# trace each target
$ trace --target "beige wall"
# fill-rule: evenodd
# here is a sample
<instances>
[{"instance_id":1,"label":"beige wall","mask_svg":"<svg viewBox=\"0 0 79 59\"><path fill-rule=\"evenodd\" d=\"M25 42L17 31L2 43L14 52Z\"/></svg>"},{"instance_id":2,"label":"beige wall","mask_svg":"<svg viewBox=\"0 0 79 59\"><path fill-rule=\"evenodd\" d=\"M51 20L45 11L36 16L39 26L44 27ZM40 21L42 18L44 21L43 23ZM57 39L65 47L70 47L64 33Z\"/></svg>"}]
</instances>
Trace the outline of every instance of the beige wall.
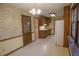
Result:
<instances>
[{"instance_id":1,"label":"beige wall","mask_svg":"<svg viewBox=\"0 0 79 59\"><path fill-rule=\"evenodd\" d=\"M17 36L22 35L22 31L21 18L21 13L20 15L21 12L15 8L14 8L10 6L4 5L0 5L0 40L2 40L8 38Z\"/></svg>"},{"instance_id":2,"label":"beige wall","mask_svg":"<svg viewBox=\"0 0 79 59\"><path fill-rule=\"evenodd\" d=\"M35 39L35 23L34 22L35 18L32 17L31 19L31 23L32 35L32 41L36 40Z\"/></svg>"},{"instance_id":3,"label":"beige wall","mask_svg":"<svg viewBox=\"0 0 79 59\"><path fill-rule=\"evenodd\" d=\"M22 46L23 46L23 42L22 38L23 40L22 36L20 37L9 40L1 42L0 43L0 55L4 55Z\"/></svg>"},{"instance_id":4,"label":"beige wall","mask_svg":"<svg viewBox=\"0 0 79 59\"><path fill-rule=\"evenodd\" d=\"M51 29L51 34L54 34L55 30L55 19L53 17L51 20L51 25L52 31Z\"/></svg>"},{"instance_id":5,"label":"beige wall","mask_svg":"<svg viewBox=\"0 0 79 59\"><path fill-rule=\"evenodd\" d=\"M0 40L7 39L8 38L17 36L22 35L22 30L21 17L22 14L27 15L28 15L26 11L21 10L9 5L5 4L0 4ZM4 55L22 46L23 46L23 37L22 36L20 37L9 40L5 40L7 41L0 42L0 55ZM35 38L33 37L35 37L33 33L32 35L34 41ZM32 22L33 24L33 21ZM33 26L33 25L32 24L32 26ZM32 27L32 29L33 29L33 28Z\"/></svg>"}]
</instances>

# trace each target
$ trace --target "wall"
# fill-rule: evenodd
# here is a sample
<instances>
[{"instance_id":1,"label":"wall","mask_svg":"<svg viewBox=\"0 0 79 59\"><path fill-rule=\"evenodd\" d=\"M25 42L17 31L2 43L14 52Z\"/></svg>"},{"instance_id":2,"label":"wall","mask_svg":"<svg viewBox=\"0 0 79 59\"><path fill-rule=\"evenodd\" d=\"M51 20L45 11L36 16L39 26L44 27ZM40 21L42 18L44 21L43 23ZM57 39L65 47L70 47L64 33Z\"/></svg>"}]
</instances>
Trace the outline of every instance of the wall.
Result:
<instances>
[{"instance_id":1,"label":"wall","mask_svg":"<svg viewBox=\"0 0 79 59\"><path fill-rule=\"evenodd\" d=\"M8 40L5 39L17 36L22 35L22 30L21 17L22 14L27 15L28 15L27 12L24 11L16 8L12 6L5 4L0 4L0 41L3 40L7 40L5 41L0 42L0 55L4 55L12 51L13 51L18 48L23 46L23 37L22 36ZM34 40L34 33L32 36ZM33 28L32 27L32 29L33 29Z\"/></svg>"},{"instance_id":2,"label":"wall","mask_svg":"<svg viewBox=\"0 0 79 59\"><path fill-rule=\"evenodd\" d=\"M22 35L22 29L21 22L21 18L20 11L15 8L5 5L1 4L3 5L0 5L0 40L2 40L8 38L17 36Z\"/></svg>"},{"instance_id":3,"label":"wall","mask_svg":"<svg viewBox=\"0 0 79 59\"><path fill-rule=\"evenodd\" d=\"M52 31L51 29L51 34L54 34L55 32L55 19L53 17L51 20L51 25Z\"/></svg>"},{"instance_id":4,"label":"wall","mask_svg":"<svg viewBox=\"0 0 79 59\"><path fill-rule=\"evenodd\" d=\"M22 38L23 40L22 36L20 37L9 40L1 42L0 43L0 55L4 55L22 46L23 46L23 42Z\"/></svg>"},{"instance_id":5,"label":"wall","mask_svg":"<svg viewBox=\"0 0 79 59\"><path fill-rule=\"evenodd\" d=\"M36 40L35 39L35 23L34 22L35 18L31 17L31 23L32 35L32 41Z\"/></svg>"},{"instance_id":6,"label":"wall","mask_svg":"<svg viewBox=\"0 0 79 59\"><path fill-rule=\"evenodd\" d=\"M39 38L38 27L38 20L40 19L36 18L35 21L35 38L38 39Z\"/></svg>"}]
</instances>

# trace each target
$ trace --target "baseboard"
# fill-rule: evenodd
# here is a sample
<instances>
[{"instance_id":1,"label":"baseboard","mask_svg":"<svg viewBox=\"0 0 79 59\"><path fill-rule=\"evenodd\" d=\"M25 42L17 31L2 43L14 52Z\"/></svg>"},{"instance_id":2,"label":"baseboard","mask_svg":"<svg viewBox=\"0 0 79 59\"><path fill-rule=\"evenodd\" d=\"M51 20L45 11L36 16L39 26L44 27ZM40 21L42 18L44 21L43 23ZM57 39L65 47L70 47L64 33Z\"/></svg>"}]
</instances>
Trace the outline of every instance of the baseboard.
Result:
<instances>
[{"instance_id":1,"label":"baseboard","mask_svg":"<svg viewBox=\"0 0 79 59\"><path fill-rule=\"evenodd\" d=\"M7 56L12 53L24 47L25 46L22 46L18 48L4 55L5 56Z\"/></svg>"}]
</instances>

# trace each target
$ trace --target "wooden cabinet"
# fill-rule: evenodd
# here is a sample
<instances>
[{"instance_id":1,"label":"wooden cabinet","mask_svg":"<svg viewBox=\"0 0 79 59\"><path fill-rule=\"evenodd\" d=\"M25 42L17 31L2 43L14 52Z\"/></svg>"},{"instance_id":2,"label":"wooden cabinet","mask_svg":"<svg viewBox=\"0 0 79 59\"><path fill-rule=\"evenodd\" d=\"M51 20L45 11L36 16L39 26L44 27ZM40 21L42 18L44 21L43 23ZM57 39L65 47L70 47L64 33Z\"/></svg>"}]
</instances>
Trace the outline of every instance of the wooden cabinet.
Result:
<instances>
[{"instance_id":1,"label":"wooden cabinet","mask_svg":"<svg viewBox=\"0 0 79 59\"><path fill-rule=\"evenodd\" d=\"M46 23L48 26L51 22L51 18L47 17L46 19Z\"/></svg>"},{"instance_id":2,"label":"wooden cabinet","mask_svg":"<svg viewBox=\"0 0 79 59\"><path fill-rule=\"evenodd\" d=\"M42 16L40 18L39 16L38 25L39 38L45 38L51 34L51 30L49 28L45 28L48 30L40 30L40 26L44 26L46 23L46 27L48 27L51 22L51 18Z\"/></svg>"},{"instance_id":3,"label":"wooden cabinet","mask_svg":"<svg viewBox=\"0 0 79 59\"><path fill-rule=\"evenodd\" d=\"M40 30L39 33L39 38L45 38L49 36L50 34L51 36L51 30L50 29L48 30Z\"/></svg>"},{"instance_id":4,"label":"wooden cabinet","mask_svg":"<svg viewBox=\"0 0 79 59\"><path fill-rule=\"evenodd\" d=\"M39 33L39 35L40 33L39 38L46 38L47 37L47 33L46 30L40 30Z\"/></svg>"},{"instance_id":5,"label":"wooden cabinet","mask_svg":"<svg viewBox=\"0 0 79 59\"><path fill-rule=\"evenodd\" d=\"M38 18L38 25L41 26L43 25L42 19L40 18Z\"/></svg>"},{"instance_id":6,"label":"wooden cabinet","mask_svg":"<svg viewBox=\"0 0 79 59\"><path fill-rule=\"evenodd\" d=\"M42 26L44 24L50 25L48 24L51 23L51 18L49 17L42 17L44 16L38 18L39 20L38 19L39 25L40 26Z\"/></svg>"}]
</instances>

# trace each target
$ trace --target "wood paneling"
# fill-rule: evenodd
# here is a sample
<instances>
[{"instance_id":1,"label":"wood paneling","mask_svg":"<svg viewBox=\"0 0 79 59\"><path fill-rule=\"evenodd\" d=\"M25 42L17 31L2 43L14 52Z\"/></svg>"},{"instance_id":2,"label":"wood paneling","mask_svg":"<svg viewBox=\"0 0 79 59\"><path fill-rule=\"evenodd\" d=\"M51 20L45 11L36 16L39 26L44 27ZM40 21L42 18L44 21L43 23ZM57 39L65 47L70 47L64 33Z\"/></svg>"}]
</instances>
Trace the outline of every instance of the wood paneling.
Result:
<instances>
[{"instance_id":1,"label":"wood paneling","mask_svg":"<svg viewBox=\"0 0 79 59\"><path fill-rule=\"evenodd\" d=\"M68 37L70 30L70 6L65 6L64 9L64 47L68 47L69 46L68 41Z\"/></svg>"}]
</instances>

